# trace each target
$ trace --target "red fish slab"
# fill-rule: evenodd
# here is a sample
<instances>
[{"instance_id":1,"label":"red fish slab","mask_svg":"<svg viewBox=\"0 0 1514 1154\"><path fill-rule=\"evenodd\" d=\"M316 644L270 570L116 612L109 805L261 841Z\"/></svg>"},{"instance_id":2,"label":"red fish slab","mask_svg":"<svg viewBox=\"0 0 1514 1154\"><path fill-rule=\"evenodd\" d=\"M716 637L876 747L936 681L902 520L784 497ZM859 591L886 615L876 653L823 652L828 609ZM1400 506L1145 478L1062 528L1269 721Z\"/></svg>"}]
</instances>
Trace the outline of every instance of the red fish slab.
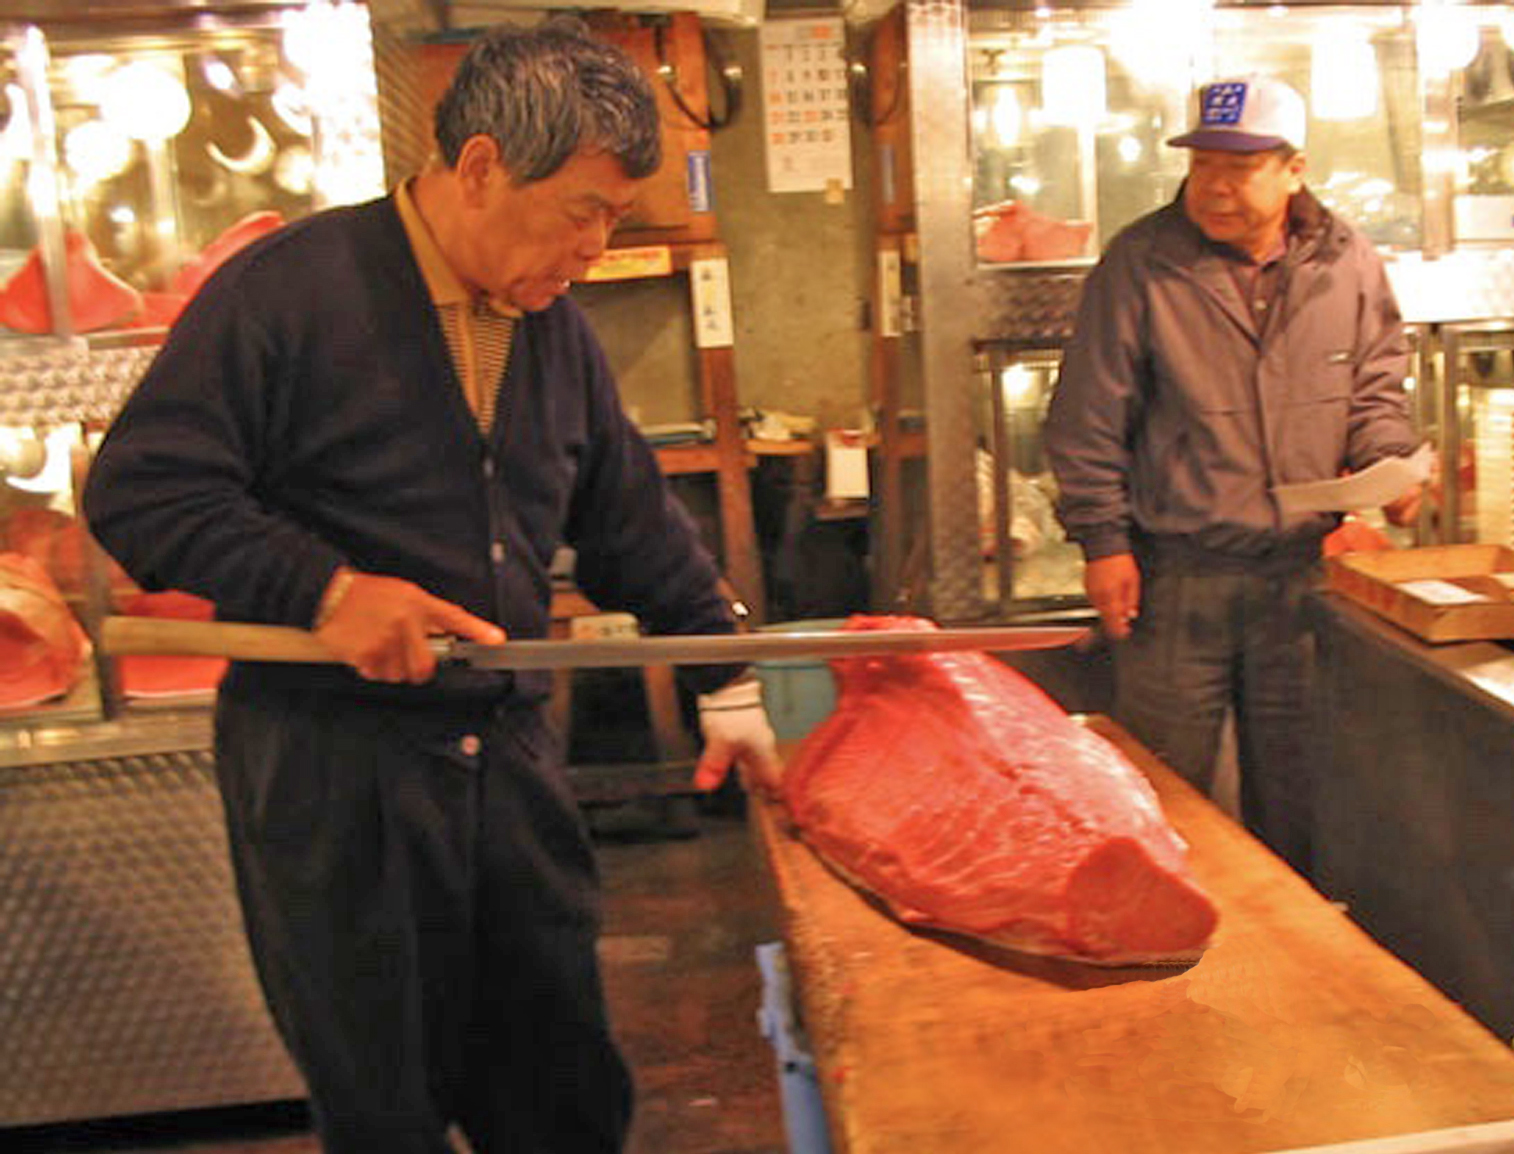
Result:
<instances>
[{"instance_id":1,"label":"red fish slab","mask_svg":"<svg viewBox=\"0 0 1514 1154\"><path fill-rule=\"evenodd\" d=\"M943 653L832 661L839 689L836 711L804 740L784 774L784 801L803 837L835 871L882 900L906 923L965 933L1023 951L1116 966L1189 955L1205 947L1217 923L1217 910L1187 870L1186 845L1164 818L1154 791L1140 772L1112 745L1076 722L1030 681L985 653ZM913 618L857 617L847 629L935 629L933 623Z\"/></svg>"},{"instance_id":2,"label":"red fish slab","mask_svg":"<svg viewBox=\"0 0 1514 1154\"><path fill-rule=\"evenodd\" d=\"M0 553L0 708L20 708L65 695L77 681L89 651L88 641L52 580L34 560L12 553Z\"/></svg>"},{"instance_id":3,"label":"red fish slab","mask_svg":"<svg viewBox=\"0 0 1514 1154\"><path fill-rule=\"evenodd\" d=\"M79 332L89 332L129 322L142 311L142 298L136 289L113 274L103 266L93 245L83 233L70 229L65 235L65 277L68 305L74 326ZM25 333L42 334L53 332L55 325L48 294L40 246L34 246L26 260L0 289L0 325Z\"/></svg>"},{"instance_id":4,"label":"red fish slab","mask_svg":"<svg viewBox=\"0 0 1514 1154\"><path fill-rule=\"evenodd\" d=\"M176 273L171 283L171 292L186 301L193 296L214 271L229 258L252 242L281 228L286 222L281 214L272 210L261 210L243 217L211 241Z\"/></svg>"},{"instance_id":5,"label":"red fish slab","mask_svg":"<svg viewBox=\"0 0 1514 1154\"><path fill-rule=\"evenodd\" d=\"M117 667L122 692L129 698L140 699L209 693L217 687L229 664L225 659L211 657L143 655L120 656ZM213 602L183 592L170 590L158 592L142 592L118 602L117 611L124 615L188 620L211 621L214 617Z\"/></svg>"}]
</instances>

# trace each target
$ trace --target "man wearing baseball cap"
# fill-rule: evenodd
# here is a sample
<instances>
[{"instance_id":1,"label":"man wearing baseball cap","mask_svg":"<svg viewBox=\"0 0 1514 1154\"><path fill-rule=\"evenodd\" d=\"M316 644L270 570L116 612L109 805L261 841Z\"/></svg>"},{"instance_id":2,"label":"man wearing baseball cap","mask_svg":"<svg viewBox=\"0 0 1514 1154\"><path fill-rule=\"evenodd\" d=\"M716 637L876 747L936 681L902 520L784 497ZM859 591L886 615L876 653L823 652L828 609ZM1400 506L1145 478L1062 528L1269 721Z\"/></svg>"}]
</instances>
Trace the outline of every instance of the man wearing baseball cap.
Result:
<instances>
[{"instance_id":1,"label":"man wearing baseball cap","mask_svg":"<svg viewBox=\"0 0 1514 1154\"><path fill-rule=\"evenodd\" d=\"M1323 538L1340 522L1340 514L1284 512L1272 494L1274 486L1331 478L1416 449L1402 384L1408 361L1400 314L1377 252L1362 235L1323 206L1303 185L1307 114L1300 94L1275 78L1243 76L1205 83L1193 96L1190 129L1168 143L1189 150L1188 176L1173 202L1135 222L1115 237L1088 279L1046 426L1046 446L1060 487L1059 516L1085 554L1085 589L1114 648L1117 717L1134 735L1202 790L1211 788L1224 719L1235 717L1245 823L1302 873L1309 873L1313 790L1312 641L1303 617L1303 600L1317 578ZM1418 486L1388 506L1389 517L1406 519L1418 499Z\"/></svg>"}]
</instances>

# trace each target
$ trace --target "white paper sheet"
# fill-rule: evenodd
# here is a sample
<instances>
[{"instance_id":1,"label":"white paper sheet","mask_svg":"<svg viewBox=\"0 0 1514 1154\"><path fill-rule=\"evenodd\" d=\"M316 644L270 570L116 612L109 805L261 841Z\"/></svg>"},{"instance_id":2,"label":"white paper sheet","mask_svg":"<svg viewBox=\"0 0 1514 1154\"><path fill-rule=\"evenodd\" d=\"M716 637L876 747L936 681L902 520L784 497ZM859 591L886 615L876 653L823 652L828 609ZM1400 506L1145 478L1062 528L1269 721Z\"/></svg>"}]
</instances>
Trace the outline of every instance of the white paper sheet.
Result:
<instances>
[{"instance_id":1,"label":"white paper sheet","mask_svg":"<svg viewBox=\"0 0 1514 1154\"><path fill-rule=\"evenodd\" d=\"M847 500L865 498L869 496L869 460L866 445L860 433L842 430L829 430L825 436L825 451L826 473L825 496L832 500Z\"/></svg>"},{"instance_id":2,"label":"white paper sheet","mask_svg":"<svg viewBox=\"0 0 1514 1154\"><path fill-rule=\"evenodd\" d=\"M1434 452L1429 444L1424 444L1410 456L1384 458L1366 469L1342 478L1274 487L1272 491L1284 514L1332 511L1344 512L1380 507L1404 495L1414 486L1429 480Z\"/></svg>"},{"instance_id":3,"label":"white paper sheet","mask_svg":"<svg viewBox=\"0 0 1514 1154\"><path fill-rule=\"evenodd\" d=\"M1493 599L1487 596L1440 579L1419 579L1396 583L1395 588L1409 595L1436 605L1458 605L1478 603L1491 603Z\"/></svg>"}]
</instances>

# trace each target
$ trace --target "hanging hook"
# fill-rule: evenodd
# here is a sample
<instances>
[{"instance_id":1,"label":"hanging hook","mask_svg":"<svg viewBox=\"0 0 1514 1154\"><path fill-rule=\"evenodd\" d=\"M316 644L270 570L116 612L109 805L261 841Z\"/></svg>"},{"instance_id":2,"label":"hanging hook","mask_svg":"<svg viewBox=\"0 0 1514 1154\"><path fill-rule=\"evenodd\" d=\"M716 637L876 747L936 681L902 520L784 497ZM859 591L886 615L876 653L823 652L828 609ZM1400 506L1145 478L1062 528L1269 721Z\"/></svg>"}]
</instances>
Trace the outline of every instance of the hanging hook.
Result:
<instances>
[{"instance_id":1,"label":"hanging hook","mask_svg":"<svg viewBox=\"0 0 1514 1154\"><path fill-rule=\"evenodd\" d=\"M871 129L889 123L899 110L905 86L905 63L902 57L896 63L892 98L887 108L875 116L873 112L873 100L875 88L875 79L868 64L848 53L846 62L848 87L853 113L864 127Z\"/></svg>"},{"instance_id":2,"label":"hanging hook","mask_svg":"<svg viewBox=\"0 0 1514 1154\"><path fill-rule=\"evenodd\" d=\"M702 116L693 109L680 92L677 67L668 57L666 34L670 24L667 20L659 20L654 25L654 43L658 62L657 75L665 83L676 106L696 126L711 132L718 131L732 124L740 112L742 97L743 71L739 63L729 60L711 37L707 29L701 26L701 36L706 61L714 63L723 93L724 113L717 114L711 100L708 115Z\"/></svg>"}]
</instances>

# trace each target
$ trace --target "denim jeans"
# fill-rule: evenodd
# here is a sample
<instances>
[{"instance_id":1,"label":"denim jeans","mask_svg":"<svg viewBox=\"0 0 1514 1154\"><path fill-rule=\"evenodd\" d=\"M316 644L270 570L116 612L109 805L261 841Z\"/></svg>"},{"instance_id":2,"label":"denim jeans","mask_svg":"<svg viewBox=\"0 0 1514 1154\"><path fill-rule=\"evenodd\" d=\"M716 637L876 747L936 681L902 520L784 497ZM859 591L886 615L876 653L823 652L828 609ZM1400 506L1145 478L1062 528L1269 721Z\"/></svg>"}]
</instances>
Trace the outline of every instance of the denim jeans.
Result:
<instances>
[{"instance_id":1,"label":"denim jeans","mask_svg":"<svg viewBox=\"0 0 1514 1154\"><path fill-rule=\"evenodd\" d=\"M1320 749L1316 734L1313 639L1304 617L1304 600L1316 581L1317 566L1303 565L1276 571L1230 567L1208 572L1158 563L1143 563L1140 611L1129 640L1115 645L1116 720L1181 776L1206 793L1211 790L1223 724L1228 712L1234 712L1239 762L1242 816L1248 828L1304 875L1309 876L1316 764Z\"/></svg>"}]
</instances>

